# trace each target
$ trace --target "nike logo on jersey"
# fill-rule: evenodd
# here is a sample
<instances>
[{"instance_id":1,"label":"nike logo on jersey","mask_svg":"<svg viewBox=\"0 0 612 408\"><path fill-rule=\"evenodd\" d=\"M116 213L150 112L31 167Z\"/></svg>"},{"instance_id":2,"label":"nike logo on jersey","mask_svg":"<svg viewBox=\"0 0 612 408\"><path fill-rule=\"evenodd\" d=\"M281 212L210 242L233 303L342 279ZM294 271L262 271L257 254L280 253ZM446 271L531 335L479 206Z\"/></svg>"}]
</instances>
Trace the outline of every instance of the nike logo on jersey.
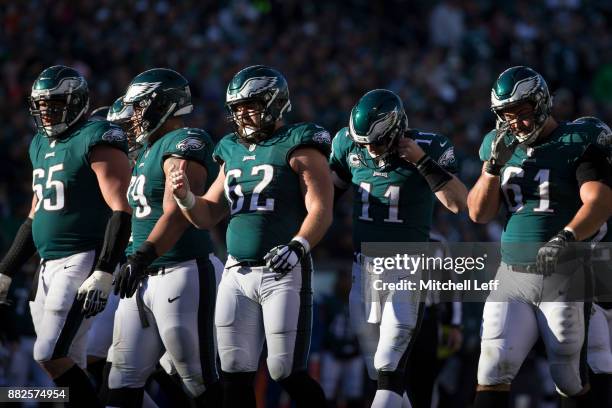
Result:
<instances>
[{"instance_id":1,"label":"nike logo on jersey","mask_svg":"<svg viewBox=\"0 0 612 408\"><path fill-rule=\"evenodd\" d=\"M440 147L444 147L448 142L448 140L444 142L445 143L440 142Z\"/></svg>"},{"instance_id":2,"label":"nike logo on jersey","mask_svg":"<svg viewBox=\"0 0 612 408\"><path fill-rule=\"evenodd\" d=\"M67 269L75 266L77 265L66 265L65 264L64 269Z\"/></svg>"},{"instance_id":3,"label":"nike logo on jersey","mask_svg":"<svg viewBox=\"0 0 612 408\"><path fill-rule=\"evenodd\" d=\"M50 157L54 157L55 156L55 152L53 152L45 154L45 159Z\"/></svg>"},{"instance_id":4,"label":"nike logo on jersey","mask_svg":"<svg viewBox=\"0 0 612 408\"><path fill-rule=\"evenodd\" d=\"M145 164L144 163L140 163L138 167L141 168L139 167L144 167Z\"/></svg>"},{"instance_id":5,"label":"nike logo on jersey","mask_svg":"<svg viewBox=\"0 0 612 408\"><path fill-rule=\"evenodd\" d=\"M256 160L256 156L254 155L250 156L243 156L242 162L243 160L243 162L249 160Z\"/></svg>"},{"instance_id":6,"label":"nike logo on jersey","mask_svg":"<svg viewBox=\"0 0 612 408\"><path fill-rule=\"evenodd\" d=\"M179 297L180 299L180 295L176 297L171 299L172 298L168 298L168 302L171 303L178 299Z\"/></svg>"}]
</instances>

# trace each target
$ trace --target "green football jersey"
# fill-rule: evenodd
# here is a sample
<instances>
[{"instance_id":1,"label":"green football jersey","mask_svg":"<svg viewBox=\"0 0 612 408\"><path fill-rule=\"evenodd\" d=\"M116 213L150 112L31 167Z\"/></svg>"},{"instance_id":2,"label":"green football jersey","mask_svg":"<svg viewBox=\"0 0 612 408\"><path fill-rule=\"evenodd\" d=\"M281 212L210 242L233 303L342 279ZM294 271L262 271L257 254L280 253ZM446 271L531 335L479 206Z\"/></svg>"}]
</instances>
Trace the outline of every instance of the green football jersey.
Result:
<instances>
[{"instance_id":1,"label":"green football jersey","mask_svg":"<svg viewBox=\"0 0 612 408\"><path fill-rule=\"evenodd\" d=\"M225 194L230 206L230 218L226 236L228 253L239 260L260 261L267 252L275 246L288 243L298 231L306 215L306 210L298 176L289 165L290 154L298 147L309 146L318 149L327 157L330 147L330 134L320 126L308 122L280 127L271 137L256 144L244 144L235 133L227 134L217 145L214 155L217 162L225 164Z\"/></svg>"},{"instance_id":2,"label":"green football jersey","mask_svg":"<svg viewBox=\"0 0 612 408\"><path fill-rule=\"evenodd\" d=\"M535 263L538 247L537 243L547 242L570 222L582 204L579 194L579 186L576 175L577 164L589 145L596 144L601 148L608 148L601 145L601 129L589 123L577 122L562 122L547 139L530 147L519 145L511 158L503 167L501 173L501 191L506 212L506 221L502 234L502 261L511 264L530 264ZM482 161L489 160L491 153L491 143L497 133L493 130L486 135L481 145L479 154Z\"/></svg>"},{"instance_id":3,"label":"green football jersey","mask_svg":"<svg viewBox=\"0 0 612 408\"><path fill-rule=\"evenodd\" d=\"M91 167L89 156L93 147L99 145L107 145L119 148L127 154L127 138L121 129L104 120L85 122L69 132L62 138L55 139L49 138L38 132L31 142L29 153L33 168L33 176L32 187L37 199L32 229L33 237L39 255L45 259L58 259L102 246L107 222L111 212L104 199L100 190L97 178Z\"/></svg>"},{"instance_id":4,"label":"green football jersey","mask_svg":"<svg viewBox=\"0 0 612 408\"><path fill-rule=\"evenodd\" d=\"M132 221L132 238L131 247L132 251L137 250L146 239L163 213L163 201L166 178L163 169L163 163L168 157L173 156L195 161L205 167L207 171L207 177L205 187L206 191L218 175L218 166L212 159L213 143L209 135L204 130L193 128L181 128L167 133L151 145L147 145L142 148L135 163L128 193L128 201L133 210ZM183 234L171 249L154 261L153 266L161 266L173 264L196 258L207 257L209 253L213 251L213 245L208 231L197 229L194 225L189 225Z\"/></svg>"},{"instance_id":5,"label":"green football jersey","mask_svg":"<svg viewBox=\"0 0 612 408\"><path fill-rule=\"evenodd\" d=\"M352 185L353 195L353 250L361 252L361 243L372 242L428 242L431 225L435 197L426 181L414 165L394 155L389 157L384 167L379 167L364 147L360 147L349 137L348 128L342 128L333 139L330 167L347 186ZM456 164L453 145L445 136L413 130L412 136L426 154L451 173L456 173Z\"/></svg>"}]
</instances>

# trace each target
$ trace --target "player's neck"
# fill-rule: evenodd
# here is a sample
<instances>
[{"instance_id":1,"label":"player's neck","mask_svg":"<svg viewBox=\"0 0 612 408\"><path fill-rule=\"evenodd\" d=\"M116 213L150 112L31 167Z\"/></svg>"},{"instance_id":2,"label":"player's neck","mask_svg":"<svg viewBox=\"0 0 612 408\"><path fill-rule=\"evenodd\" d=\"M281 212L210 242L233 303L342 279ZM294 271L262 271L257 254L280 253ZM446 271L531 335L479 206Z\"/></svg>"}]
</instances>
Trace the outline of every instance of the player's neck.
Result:
<instances>
[{"instance_id":1,"label":"player's neck","mask_svg":"<svg viewBox=\"0 0 612 408\"><path fill-rule=\"evenodd\" d=\"M184 121L180 118L169 118L162 126L153 133L149 139L151 145L161 138L166 134L179 128L184 127Z\"/></svg>"}]
</instances>

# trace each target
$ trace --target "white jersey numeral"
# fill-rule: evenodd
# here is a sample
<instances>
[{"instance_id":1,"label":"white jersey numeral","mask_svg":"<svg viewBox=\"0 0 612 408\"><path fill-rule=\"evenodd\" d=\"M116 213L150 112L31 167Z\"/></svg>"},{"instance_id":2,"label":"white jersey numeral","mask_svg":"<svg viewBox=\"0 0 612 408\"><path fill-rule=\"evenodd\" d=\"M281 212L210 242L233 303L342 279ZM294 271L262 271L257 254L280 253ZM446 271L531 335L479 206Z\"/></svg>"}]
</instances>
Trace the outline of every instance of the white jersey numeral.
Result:
<instances>
[{"instance_id":1,"label":"white jersey numeral","mask_svg":"<svg viewBox=\"0 0 612 408\"><path fill-rule=\"evenodd\" d=\"M384 222L395 223L403 223L403 220L399 218L400 186L394 185L389 185L383 196L389 200L389 208L388 217L383 220ZM371 184L366 182L361 182L359 186L359 191L361 194L362 209L361 214L358 218L365 221L373 221L369 214L369 199L371 191Z\"/></svg>"},{"instance_id":2,"label":"white jersey numeral","mask_svg":"<svg viewBox=\"0 0 612 408\"><path fill-rule=\"evenodd\" d=\"M256 175L263 171L264 175L262 181L255 186L251 200L250 205L250 211L274 211L274 198L267 198L264 205L258 205L259 195L269 184L272 181L274 168L270 165L264 164L252 168L251 175Z\"/></svg>"},{"instance_id":3,"label":"white jersey numeral","mask_svg":"<svg viewBox=\"0 0 612 408\"><path fill-rule=\"evenodd\" d=\"M136 218L144 218L150 214L152 210L150 206L144 193L144 189L146 181L146 176L142 174L136 177L134 175L131 179L130 186L128 190L128 196L131 196L132 200L137 203L137 207L135 213Z\"/></svg>"},{"instance_id":4,"label":"white jersey numeral","mask_svg":"<svg viewBox=\"0 0 612 408\"><path fill-rule=\"evenodd\" d=\"M254 188L249 204L249 211L269 212L274 211L274 206L275 200L272 198L266 198L263 204L259 203L260 195L273 179L274 167L267 164L262 165L254 166L251 171L251 175L255 176L263 172L263 178ZM227 198L230 202L230 211L232 215L242 210L244 203L244 196L241 185L237 182L230 186L230 178L239 179L242 175L241 169L232 169L227 172L224 185L225 193Z\"/></svg>"},{"instance_id":5,"label":"white jersey numeral","mask_svg":"<svg viewBox=\"0 0 612 408\"><path fill-rule=\"evenodd\" d=\"M519 212L524 208L523 195L520 185L511 182L511 178L523 178L525 174L524 168L509 166L503 170L501 181L501 188L505 198L508 207L508 211L513 212ZM532 180L538 182L538 191L539 201L538 206L533 209L534 212L545 212L552 213L555 211L550 208L550 169L540 169Z\"/></svg>"},{"instance_id":6,"label":"white jersey numeral","mask_svg":"<svg viewBox=\"0 0 612 408\"><path fill-rule=\"evenodd\" d=\"M48 171L47 179L43 188L42 184L37 183L37 180L45 178L45 170L40 168L33 170L33 190L37 198L37 203L34 211L38 211L42 203L43 208L48 211L57 211L63 209L65 205L65 186L63 182L59 180L53 180L54 174L63 170L63 163L62 163L51 166ZM54 189L55 201L50 198L44 198L44 189Z\"/></svg>"}]
</instances>

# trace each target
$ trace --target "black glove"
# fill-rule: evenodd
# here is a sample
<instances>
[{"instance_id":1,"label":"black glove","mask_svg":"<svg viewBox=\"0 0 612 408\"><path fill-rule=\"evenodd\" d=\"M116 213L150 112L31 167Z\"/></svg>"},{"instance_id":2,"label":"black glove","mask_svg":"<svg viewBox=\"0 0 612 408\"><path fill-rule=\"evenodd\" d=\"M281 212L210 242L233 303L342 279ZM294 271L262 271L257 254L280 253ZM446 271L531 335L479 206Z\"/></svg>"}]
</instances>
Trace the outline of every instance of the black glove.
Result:
<instances>
[{"instance_id":1,"label":"black glove","mask_svg":"<svg viewBox=\"0 0 612 408\"><path fill-rule=\"evenodd\" d=\"M510 145L507 145L505 141L506 131L500 128L491 144L491 156L485 165L485 172L495 176L499 176L502 168L510 159L519 143L517 139L513 137Z\"/></svg>"},{"instance_id":2,"label":"black glove","mask_svg":"<svg viewBox=\"0 0 612 408\"><path fill-rule=\"evenodd\" d=\"M538 273L548 276L555 272L558 263L560 259L567 256L568 249L568 244L576 241L574 234L568 230L562 230L538 250L536 265Z\"/></svg>"},{"instance_id":3,"label":"black glove","mask_svg":"<svg viewBox=\"0 0 612 408\"><path fill-rule=\"evenodd\" d=\"M273 248L263 257L264 261L266 261L266 266L276 273L275 280L279 280L292 270L295 266L299 264L302 258L307 252L306 248L297 240L293 240L286 245L280 245Z\"/></svg>"},{"instance_id":4,"label":"black glove","mask_svg":"<svg viewBox=\"0 0 612 408\"><path fill-rule=\"evenodd\" d=\"M140 282L145 278L147 274L146 270L153 261L158 257L154 245L146 240L137 251L128 257L126 262L116 276L114 282L114 294L120 296L120 298L128 298L134 295Z\"/></svg>"}]
</instances>

